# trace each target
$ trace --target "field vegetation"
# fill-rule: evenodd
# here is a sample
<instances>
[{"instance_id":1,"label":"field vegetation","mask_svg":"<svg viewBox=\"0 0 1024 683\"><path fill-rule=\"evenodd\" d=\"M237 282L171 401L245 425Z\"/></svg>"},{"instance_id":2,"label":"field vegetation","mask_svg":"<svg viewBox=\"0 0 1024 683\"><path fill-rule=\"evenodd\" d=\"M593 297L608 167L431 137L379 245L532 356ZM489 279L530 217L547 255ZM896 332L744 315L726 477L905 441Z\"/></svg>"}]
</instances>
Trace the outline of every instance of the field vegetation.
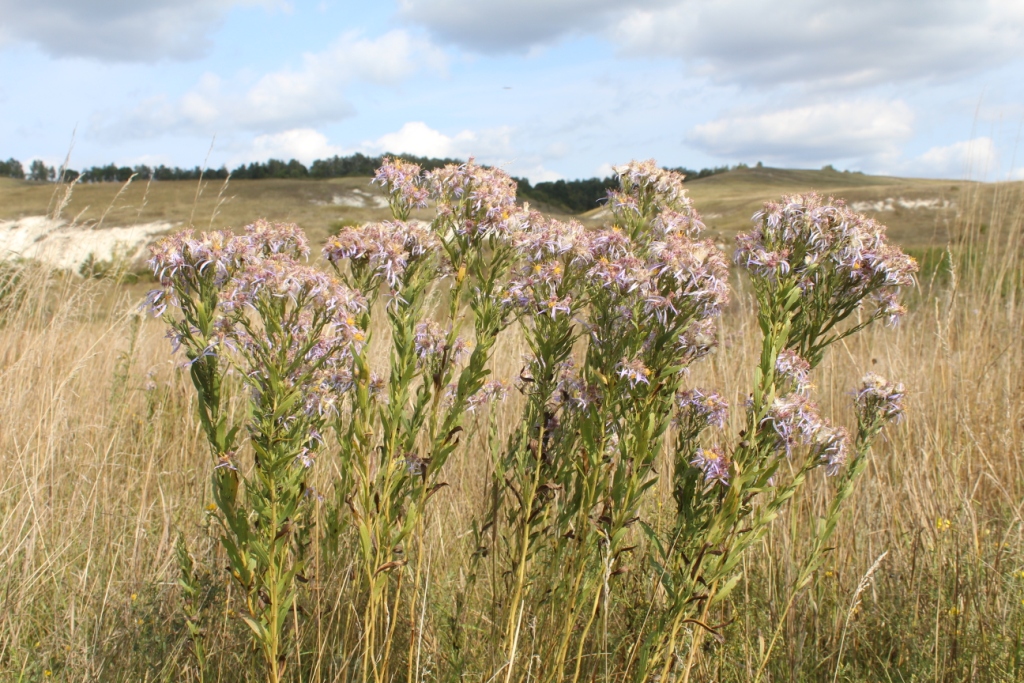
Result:
<instances>
[{"instance_id":1,"label":"field vegetation","mask_svg":"<svg viewBox=\"0 0 1024 683\"><path fill-rule=\"evenodd\" d=\"M287 440L247 397L274 395L274 385L244 388L244 376L226 376L223 401L196 392L195 368L207 368L201 345L190 356L170 354L166 324L139 311L148 285L112 277L85 279L28 262L0 265L0 678L21 681L434 681L635 681L641 641L667 603L663 540L676 526L680 466L711 461L679 457L675 440L652 441L646 493L616 530L614 560L594 585L565 584L565 576L591 576L591 561L564 541L556 564L501 563L529 556L521 539L542 535L528 506L503 518L507 536L496 546L496 481L529 482L530 454L548 441L523 429L546 422L522 378L535 379L542 317L525 325L481 326L497 296L475 299L408 279L405 299L462 326L476 344L460 363L409 360L401 338L438 349L454 346L457 327L421 329L373 283L350 266L352 231L390 211L367 177L323 180L212 180L207 183L134 182L120 194L110 184L77 185L63 214L88 225L103 215L109 225L190 220L198 230L240 228L258 218L299 223L316 249L327 243L349 285L372 299L344 340L366 333L370 343L356 354L370 371L394 370L396 358L438 383L505 381L508 396L458 413L458 433L440 411L418 433L408 413L431 380L409 380L389 397L396 439L427 439L441 458L362 473L345 465L372 451L358 441L389 426L314 425L327 439L289 445L315 461L299 483L274 484L268 458L253 461L254 447L269 453ZM856 429L852 392L867 369L906 386L904 419L889 424L864 455L841 516L829 512L844 479L783 457L769 487L803 482L718 585L731 583L728 597L715 601L697 582L668 641L657 640L647 681L1013 681L1024 680L1024 318L1021 255L1023 185L880 178L847 173L750 168L707 177L685 184L710 238L732 255L735 237L767 199L813 190L838 196L889 226L889 239L918 257L921 267L897 328L874 325L836 342L817 359L810 378L822 418ZM763 284L736 269L717 319L715 350L681 376L681 388L712 387L731 408L724 433L754 438L743 405L764 372ZM242 563L222 539L239 538L224 491L234 476L252 491L284 485L306 512L282 523L250 500L249 537L276 550ZM0 219L43 214L54 199L54 187L0 178ZM472 278L492 271L502 248L494 242L477 261L447 244L456 283L460 254ZM246 301L261 318L248 332L254 340L283 314L251 294ZM587 232L621 220L603 206L580 217ZM270 586L294 568L293 602L275 603ZM345 416L390 414L371 404L367 393L342 411ZM614 360L623 396L645 383ZM701 495L720 505L725 484L709 476ZM431 220L434 211L409 204L401 217ZM229 424L257 424L228 438L215 415ZM560 501L555 487L575 480L568 470L544 494ZM558 520L566 540L587 526ZM627 404L615 418L640 429ZM755 445L725 442L732 457ZM504 493L503 510L516 510L515 494ZM395 506L380 505L404 486ZM867 321L870 308L846 322ZM576 341L562 355L583 352Z\"/></svg>"}]
</instances>

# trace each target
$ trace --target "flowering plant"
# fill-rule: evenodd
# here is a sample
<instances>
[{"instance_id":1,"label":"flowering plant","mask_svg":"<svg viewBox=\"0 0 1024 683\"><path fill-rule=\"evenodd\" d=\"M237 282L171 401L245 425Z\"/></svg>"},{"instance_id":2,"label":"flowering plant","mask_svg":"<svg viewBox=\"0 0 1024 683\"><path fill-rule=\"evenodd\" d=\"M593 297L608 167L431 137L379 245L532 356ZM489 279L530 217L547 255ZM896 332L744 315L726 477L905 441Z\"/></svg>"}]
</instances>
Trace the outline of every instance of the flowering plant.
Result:
<instances>
[{"instance_id":1,"label":"flowering plant","mask_svg":"<svg viewBox=\"0 0 1024 683\"><path fill-rule=\"evenodd\" d=\"M325 442L322 434L327 417L336 409L338 391L349 376L352 355L359 352L363 335L351 317L366 308L363 298L337 281L297 261L309 252L305 238L295 226L259 222L247 227L243 236L209 232L197 237L187 230L156 245L150 262L163 287L150 295L151 306L162 315L168 302L180 310L182 317L170 320L172 342L185 348L188 366L199 396L198 415L214 454L213 493L221 528L220 539L230 562L230 572L246 597L246 622L252 630L265 658L269 680L276 683L284 673L287 658L284 623L295 602L294 578L304 572L304 548L310 527L307 476ZM227 369L236 370L248 393L248 416L244 423L254 455L252 475L245 475L236 458L240 424L230 426L222 390Z\"/></svg>"},{"instance_id":2,"label":"flowering plant","mask_svg":"<svg viewBox=\"0 0 1024 683\"><path fill-rule=\"evenodd\" d=\"M727 258L705 230L679 176L648 161L619 166L620 188L609 194L612 225L598 229L542 216L515 201L515 182L504 173L468 162L423 173L415 164L389 159L374 177L387 195L394 219L344 228L322 248L334 275L301 263L309 248L298 228L259 221L240 234L183 232L154 247L152 264L163 285L148 301L158 315L173 305L181 315L167 320L197 390L200 423L213 451L213 491L222 542L234 578L246 597L246 619L267 663L268 680L279 682L290 654L283 624L291 609L299 632L296 578L305 578L307 547L317 521L327 548L353 566L355 624L342 635L338 651L366 683L392 681L399 622L409 634L405 676L414 680L412 647L422 639L428 503L445 487L444 466L464 443L480 444L469 415L508 394L508 384L490 377L497 340L508 329L526 344L507 439L486 438L492 455L484 506L472 524L473 555L452 619L452 677L464 676L468 626L488 633L490 677L578 681L586 667L617 665L622 680L687 679L705 632L720 635L708 616L738 583L738 563L816 468L836 477L835 493L796 583L799 589L817 568L874 437L902 412L903 388L870 374L856 393L857 427L854 436L820 416L811 381L829 346L881 318L894 322L901 313L897 290L912 283L917 264L886 241L883 227L817 195L787 197L755 215L755 229L739 237L735 260L749 272L757 302L762 349L737 439L729 439L729 405L717 392L689 385L689 368L716 349L718 317L729 302ZM614 643L608 621L612 602L632 588L645 602L645 618ZM333 493L317 515L309 473L327 450L335 455ZM657 519L647 502L663 468L675 505L671 520ZM489 591L490 612L474 623L462 610L468 599ZM243 389L245 417L233 420L224 393L228 385ZM640 586L628 578L639 567L651 570L657 587ZM242 435L248 435L252 469L240 462ZM430 203L436 208L430 223L410 218ZM385 351L387 369L373 368L374 348ZM182 548L183 577L194 576L191 558ZM199 629L190 627L198 660L203 658ZM372 331L383 316L386 338L374 341Z\"/></svg>"}]
</instances>

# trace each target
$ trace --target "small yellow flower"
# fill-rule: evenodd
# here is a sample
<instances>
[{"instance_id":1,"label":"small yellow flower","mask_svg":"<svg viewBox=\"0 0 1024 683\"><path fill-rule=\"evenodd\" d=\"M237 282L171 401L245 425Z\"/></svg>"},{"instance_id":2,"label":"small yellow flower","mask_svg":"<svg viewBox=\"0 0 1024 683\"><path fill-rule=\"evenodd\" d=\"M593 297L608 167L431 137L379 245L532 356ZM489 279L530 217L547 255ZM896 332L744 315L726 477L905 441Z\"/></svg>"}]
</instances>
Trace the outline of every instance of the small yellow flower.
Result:
<instances>
[{"instance_id":1,"label":"small yellow flower","mask_svg":"<svg viewBox=\"0 0 1024 683\"><path fill-rule=\"evenodd\" d=\"M954 617L958 616L960 614L960 610L956 607L955 606L951 608L948 611L949 616Z\"/></svg>"},{"instance_id":2,"label":"small yellow flower","mask_svg":"<svg viewBox=\"0 0 1024 683\"><path fill-rule=\"evenodd\" d=\"M357 331L354 335L355 340L360 342L365 340L365 335L361 332Z\"/></svg>"},{"instance_id":3,"label":"small yellow flower","mask_svg":"<svg viewBox=\"0 0 1024 683\"><path fill-rule=\"evenodd\" d=\"M953 523L948 519L943 518L939 517L936 522L936 527L939 532L944 532L950 529Z\"/></svg>"},{"instance_id":4,"label":"small yellow flower","mask_svg":"<svg viewBox=\"0 0 1024 683\"><path fill-rule=\"evenodd\" d=\"M216 510L217 506L213 503L209 503L206 507L207 512L212 512Z\"/></svg>"},{"instance_id":5,"label":"small yellow flower","mask_svg":"<svg viewBox=\"0 0 1024 683\"><path fill-rule=\"evenodd\" d=\"M48 669L47 668L44 672L44 677L48 677L52 676L52 671Z\"/></svg>"},{"instance_id":6,"label":"small yellow flower","mask_svg":"<svg viewBox=\"0 0 1024 683\"><path fill-rule=\"evenodd\" d=\"M348 316L345 321L347 325L351 326L355 324L355 320L352 316Z\"/></svg>"},{"instance_id":7,"label":"small yellow flower","mask_svg":"<svg viewBox=\"0 0 1024 683\"><path fill-rule=\"evenodd\" d=\"M467 272L466 265L460 265L457 275L457 282L460 283L465 279Z\"/></svg>"},{"instance_id":8,"label":"small yellow flower","mask_svg":"<svg viewBox=\"0 0 1024 683\"><path fill-rule=\"evenodd\" d=\"M132 602L136 602L138 598L137 594L136 593L132 593L130 597L130 598Z\"/></svg>"}]
</instances>

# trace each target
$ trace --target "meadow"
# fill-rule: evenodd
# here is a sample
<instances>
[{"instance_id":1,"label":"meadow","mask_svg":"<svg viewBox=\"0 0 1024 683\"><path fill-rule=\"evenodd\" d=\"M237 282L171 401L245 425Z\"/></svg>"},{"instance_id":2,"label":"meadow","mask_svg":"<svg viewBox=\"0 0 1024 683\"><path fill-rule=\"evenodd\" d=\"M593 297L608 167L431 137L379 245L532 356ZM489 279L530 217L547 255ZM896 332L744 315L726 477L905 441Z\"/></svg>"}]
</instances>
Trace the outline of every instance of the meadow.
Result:
<instances>
[{"instance_id":1,"label":"meadow","mask_svg":"<svg viewBox=\"0 0 1024 683\"><path fill-rule=\"evenodd\" d=\"M823 470L814 470L756 544L743 555L731 594L681 630L677 666L666 659L669 680L736 681L1024 681L1024 460L1021 456L1024 378L1021 240L1024 185L909 180L838 173L747 168L685 185L712 238L732 256L734 238L764 201L813 189L840 197L889 226L889 238L922 261L916 284L903 298L908 311L895 329L876 325L831 346L812 378L822 416L855 425L849 393L867 369L903 383L907 390L905 417L876 440L826 549L813 547L836 486ZM241 620L245 599L229 572L211 487L212 460L192 381L168 345L165 325L138 310L149 284L116 277L84 279L28 262L0 269L0 587L0 679L16 681L267 681L249 626ZM301 594L283 622L292 647L282 681L495 680L624 680L631 645L647 625L645 607L659 602L652 540L635 525L625 528L623 570L595 606L592 636L575 635L589 625L585 614L569 620L576 664L552 674L541 659L552 638L536 615L570 611L557 592L536 596L535 621L515 624L517 668L504 664L498 649L516 585L481 560L480 541L500 449L520 427L528 399L512 389L505 401L469 415L420 522L422 542L405 563L372 573L398 603L385 600L379 641L391 668L367 675L356 523L332 506L331 490L346 475L332 451L320 454L308 484L324 497L313 502ZM64 215L119 225L191 218L198 229L239 228L258 217L297 222L317 248L340 229L383 217L386 210L365 178L324 181L265 180L207 184L199 193L195 183L133 184L111 202L118 189L102 184L75 187ZM714 387L733 408L728 426L734 434L744 425L742 409L762 353L754 288L747 276L734 270L717 333L717 350L687 373L684 385ZM674 503L669 448L653 454L654 483L638 514L654 529L668 523ZM44 213L52 203L53 186L1 181L0 220ZM490 376L513 383L523 376L527 341L523 329L511 324L494 339ZM382 314L373 316L368 365L385 368L392 351ZM236 392L225 405L232 419L246 416L244 393ZM580 218L589 229L611 220L601 208ZM807 582L799 576L816 551L821 558ZM202 678L196 662L197 633L205 651ZM784 461L778 479L796 475L797 463Z\"/></svg>"}]
</instances>

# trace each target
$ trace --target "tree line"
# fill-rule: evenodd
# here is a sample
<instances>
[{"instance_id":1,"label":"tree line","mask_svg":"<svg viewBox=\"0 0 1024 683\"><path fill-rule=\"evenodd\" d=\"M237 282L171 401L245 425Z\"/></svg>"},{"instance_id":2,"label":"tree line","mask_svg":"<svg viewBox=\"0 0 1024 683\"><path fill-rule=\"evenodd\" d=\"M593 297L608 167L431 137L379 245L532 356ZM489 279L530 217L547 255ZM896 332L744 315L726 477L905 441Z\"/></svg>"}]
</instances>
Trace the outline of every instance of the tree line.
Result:
<instances>
[{"instance_id":1,"label":"tree line","mask_svg":"<svg viewBox=\"0 0 1024 683\"><path fill-rule=\"evenodd\" d=\"M169 167L163 164L152 167L148 165L120 166L113 164L94 166L78 171L70 169L57 169L39 160L31 161L27 173L20 161L13 158L0 162L0 176L39 182L53 182L59 179L63 182L77 181L87 183L110 182L126 182L134 176L136 180L173 181L179 180L194 181L201 179L255 179L282 178L287 179L355 177L371 177L387 156L394 156L419 165L427 171L452 163L463 163L459 159L422 157L404 154L371 156L356 153L351 155L315 160L308 166L295 159L287 161L276 159L239 165L231 171L225 166L214 169L197 166L191 168ZM550 181L531 184L526 178L516 178L519 196L524 200L573 213L582 213L597 207L607 195L607 191L618 184L614 177ZM692 170L682 167L669 169L684 174L688 180L704 178L738 168L746 168L745 164Z\"/></svg>"}]
</instances>

